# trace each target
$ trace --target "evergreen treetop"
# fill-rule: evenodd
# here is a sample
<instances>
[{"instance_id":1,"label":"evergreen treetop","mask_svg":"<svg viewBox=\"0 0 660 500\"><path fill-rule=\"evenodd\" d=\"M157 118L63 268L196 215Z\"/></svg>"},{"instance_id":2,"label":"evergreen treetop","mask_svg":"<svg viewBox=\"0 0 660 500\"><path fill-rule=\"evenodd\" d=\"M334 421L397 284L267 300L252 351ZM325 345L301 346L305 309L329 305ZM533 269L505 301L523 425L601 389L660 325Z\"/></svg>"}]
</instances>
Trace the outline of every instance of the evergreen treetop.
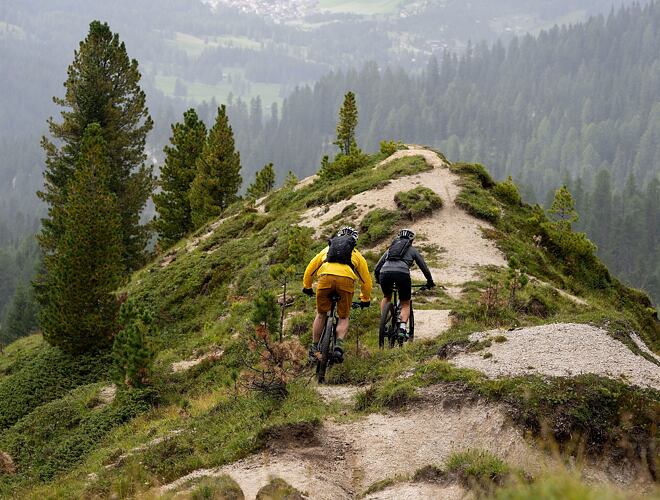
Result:
<instances>
[{"instance_id":1,"label":"evergreen treetop","mask_svg":"<svg viewBox=\"0 0 660 500\"><path fill-rule=\"evenodd\" d=\"M260 170L256 174L254 183L250 185L247 191L247 195L252 198L256 199L267 194L274 188L275 182L275 173L273 163L269 163Z\"/></svg>"},{"instance_id":2,"label":"evergreen treetop","mask_svg":"<svg viewBox=\"0 0 660 500\"><path fill-rule=\"evenodd\" d=\"M355 133L358 122L358 113L355 94L349 91L345 94L343 104L340 110L339 117L339 121L337 127L337 140L333 143L339 147L342 154L349 155L357 148Z\"/></svg>"},{"instance_id":3,"label":"evergreen treetop","mask_svg":"<svg viewBox=\"0 0 660 500\"><path fill-rule=\"evenodd\" d=\"M196 164L196 176L192 184L190 192L190 201L192 213L192 220L195 227L201 226L210 218L218 215L230 204L237 199L238 190L242 182L240 159L240 154L235 149L233 132L226 113L226 106L222 105L218 110L216 121L209 134Z\"/></svg>"},{"instance_id":4,"label":"evergreen treetop","mask_svg":"<svg viewBox=\"0 0 660 500\"><path fill-rule=\"evenodd\" d=\"M129 60L124 44L105 22L93 21L90 25L88 35L80 44L68 69L68 77L64 84L66 90L63 98L54 97L54 102L64 109L60 112L62 121L48 120L51 139L44 137L41 142L46 154L45 186L38 196L49 205L48 217L44 219L40 242L46 252L54 251L64 231L64 222L61 207L67 196L69 182L75 174L86 128L93 123L97 123L104 141L107 145L106 158L110 191L116 195L117 209L120 217L121 253L124 267L128 270L137 268L143 261L143 254L148 236L147 229L139 224L140 213L153 189L152 166L145 165L146 155L144 150L147 135L154 125L147 110L145 95L139 85L140 77L137 60Z\"/></svg>"},{"instance_id":5,"label":"evergreen treetop","mask_svg":"<svg viewBox=\"0 0 660 500\"><path fill-rule=\"evenodd\" d=\"M166 157L161 171L159 184L163 191L152 196L159 216L154 220L154 226L159 235L159 242L163 248L170 246L193 229L190 201L190 188L196 174L196 163L202 151L206 137L206 127L193 108L185 111L183 122L172 124L172 134L169 145L164 148Z\"/></svg>"}]
</instances>

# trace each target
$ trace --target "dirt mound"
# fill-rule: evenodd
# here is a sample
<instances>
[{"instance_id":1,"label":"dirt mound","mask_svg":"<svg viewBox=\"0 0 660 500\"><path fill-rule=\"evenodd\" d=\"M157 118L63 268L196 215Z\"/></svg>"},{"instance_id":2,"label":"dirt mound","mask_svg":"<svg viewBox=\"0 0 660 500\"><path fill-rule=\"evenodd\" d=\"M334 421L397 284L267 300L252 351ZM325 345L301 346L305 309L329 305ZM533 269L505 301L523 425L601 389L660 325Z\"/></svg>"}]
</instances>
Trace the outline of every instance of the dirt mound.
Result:
<instances>
[{"instance_id":1,"label":"dirt mound","mask_svg":"<svg viewBox=\"0 0 660 500\"><path fill-rule=\"evenodd\" d=\"M497 377L536 373L553 376L573 376L581 374L590 373L623 380L635 385L660 389L660 366L633 352L624 344L608 335L605 330L586 324L570 324L551 324L511 331L496 330L472 334L470 340L477 341L502 336L507 339L502 342L494 342L484 351L461 354L451 360L456 366L476 369L491 377ZM484 357L485 351L491 355Z\"/></svg>"},{"instance_id":2,"label":"dirt mound","mask_svg":"<svg viewBox=\"0 0 660 500\"><path fill-rule=\"evenodd\" d=\"M378 481L400 475L413 475L418 469L431 464L442 464L452 452L473 448L487 449L514 465L533 471L543 462L543 457L526 443L521 432L511 423L502 409L496 405L473 400L463 400L464 404L458 405L452 400L446 405L442 404L442 389L424 392L420 404L407 412L370 415L356 422L344 423L325 423L318 430L318 441L311 443L290 443L284 448L274 448L224 467L196 471L162 488L161 492L171 491L195 478L228 474L241 486L247 498L255 498L257 491L273 477L280 477L297 489L320 499L353 498ZM390 495L375 498L395 498Z\"/></svg>"}]
</instances>

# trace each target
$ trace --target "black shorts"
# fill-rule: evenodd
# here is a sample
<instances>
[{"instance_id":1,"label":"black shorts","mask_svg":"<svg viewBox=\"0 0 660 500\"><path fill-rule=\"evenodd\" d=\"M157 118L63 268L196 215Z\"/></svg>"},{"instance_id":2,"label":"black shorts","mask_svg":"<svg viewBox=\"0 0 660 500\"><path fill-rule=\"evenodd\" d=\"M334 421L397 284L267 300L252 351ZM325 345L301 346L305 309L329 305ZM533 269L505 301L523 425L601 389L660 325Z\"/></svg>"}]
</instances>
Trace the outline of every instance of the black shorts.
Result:
<instances>
[{"instance_id":1,"label":"black shorts","mask_svg":"<svg viewBox=\"0 0 660 500\"><path fill-rule=\"evenodd\" d=\"M411 277L409 272L399 271L391 271L393 272L381 273L380 278L380 285L384 295L389 296L392 294L394 284L396 284L400 300L411 300Z\"/></svg>"}]
</instances>

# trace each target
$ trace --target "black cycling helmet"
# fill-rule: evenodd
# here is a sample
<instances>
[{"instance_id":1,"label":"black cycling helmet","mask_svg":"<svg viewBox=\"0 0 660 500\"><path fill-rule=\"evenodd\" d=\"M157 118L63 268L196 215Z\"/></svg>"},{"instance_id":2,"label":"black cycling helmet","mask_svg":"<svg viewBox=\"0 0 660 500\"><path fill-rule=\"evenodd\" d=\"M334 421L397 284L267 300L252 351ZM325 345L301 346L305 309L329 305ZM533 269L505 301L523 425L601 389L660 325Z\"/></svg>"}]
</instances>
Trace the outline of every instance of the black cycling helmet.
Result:
<instances>
[{"instance_id":1,"label":"black cycling helmet","mask_svg":"<svg viewBox=\"0 0 660 500\"><path fill-rule=\"evenodd\" d=\"M412 241L413 240L415 236L415 232L410 229L404 228L405 229L401 229L398 233L398 237L403 238L407 238L411 240Z\"/></svg>"},{"instance_id":2,"label":"black cycling helmet","mask_svg":"<svg viewBox=\"0 0 660 500\"><path fill-rule=\"evenodd\" d=\"M358 231L354 229L355 228L348 226L344 226L346 227L343 227L338 231L337 236L343 236L347 235L352 237L356 242L357 240L359 235Z\"/></svg>"}]
</instances>

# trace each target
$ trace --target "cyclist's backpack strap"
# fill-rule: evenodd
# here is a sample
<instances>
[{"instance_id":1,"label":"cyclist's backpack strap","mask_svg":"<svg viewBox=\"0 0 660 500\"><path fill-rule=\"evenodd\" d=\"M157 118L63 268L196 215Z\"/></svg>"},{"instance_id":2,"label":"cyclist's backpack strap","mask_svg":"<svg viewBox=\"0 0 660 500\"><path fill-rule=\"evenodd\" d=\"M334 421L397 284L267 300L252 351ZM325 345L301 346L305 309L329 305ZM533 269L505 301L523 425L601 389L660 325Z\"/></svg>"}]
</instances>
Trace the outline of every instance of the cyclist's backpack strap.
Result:
<instances>
[{"instance_id":1,"label":"cyclist's backpack strap","mask_svg":"<svg viewBox=\"0 0 660 500\"><path fill-rule=\"evenodd\" d=\"M386 260L391 261L397 261L403 259L408 249L412 243L410 239L406 238L396 238L391 244L387 252Z\"/></svg>"},{"instance_id":2,"label":"cyclist's backpack strap","mask_svg":"<svg viewBox=\"0 0 660 500\"><path fill-rule=\"evenodd\" d=\"M329 240L329 247L326 258L326 262L332 262L344 264L352 266L352 253L356 245L355 239L352 236L346 235L344 236L338 236Z\"/></svg>"}]
</instances>

